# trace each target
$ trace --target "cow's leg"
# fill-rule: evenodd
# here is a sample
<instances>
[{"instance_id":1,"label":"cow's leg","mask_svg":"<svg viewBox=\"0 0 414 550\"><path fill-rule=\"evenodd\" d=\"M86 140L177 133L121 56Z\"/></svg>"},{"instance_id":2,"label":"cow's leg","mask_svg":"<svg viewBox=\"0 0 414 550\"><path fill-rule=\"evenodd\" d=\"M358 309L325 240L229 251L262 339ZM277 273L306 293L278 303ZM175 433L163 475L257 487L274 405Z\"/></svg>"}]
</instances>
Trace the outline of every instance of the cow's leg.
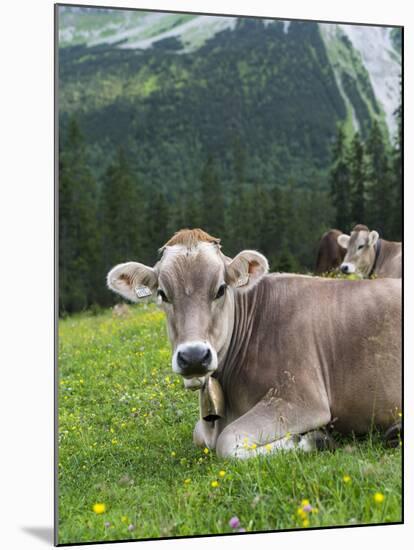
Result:
<instances>
[{"instance_id":1,"label":"cow's leg","mask_svg":"<svg viewBox=\"0 0 414 550\"><path fill-rule=\"evenodd\" d=\"M215 449L217 439L220 432L220 419L213 422L209 422L201 419L196 423L193 433L193 441L196 446L201 447L206 447L210 449Z\"/></svg>"},{"instance_id":2,"label":"cow's leg","mask_svg":"<svg viewBox=\"0 0 414 550\"><path fill-rule=\"evenodd\" d=\"M397 447L402 445L403 434L402 429L402 421L397 421L391 426L386 431L384 435L384 441L386 446L391 447Z\"/></svg>"},{"instance_id":3,"label":"cow's leg","mask_svg":"<svg viewBox=\"0 0 414 550\"><path fill-rule=\"evenodd\" d=\"M325 432L320 430L315 430L299 435L291 435L289 433L282 438L263 445L249 444L248 441L243 446L242 457L247 458L251 456L263 455L281 450L291 450L295 449L307 452L327 450L332 450L336 448L336 444L331 436Z\"/></svg>"},{"instance_id":4,"label":"cow's leg","mask_svg":"<svg viewBox=\"0 0 414 550\"><path fill-rule=\"evenodd\" d=\"M280 450L300 449L305 450L316 450L318 446L317 441L321 438L307 433L327 425L331 418L328 403L320 403L315 407L294 405L269 393L248 412L227 426L218 437L216 445L217 454L222 457L247 458Z\"/></svg>"}]
</instances>

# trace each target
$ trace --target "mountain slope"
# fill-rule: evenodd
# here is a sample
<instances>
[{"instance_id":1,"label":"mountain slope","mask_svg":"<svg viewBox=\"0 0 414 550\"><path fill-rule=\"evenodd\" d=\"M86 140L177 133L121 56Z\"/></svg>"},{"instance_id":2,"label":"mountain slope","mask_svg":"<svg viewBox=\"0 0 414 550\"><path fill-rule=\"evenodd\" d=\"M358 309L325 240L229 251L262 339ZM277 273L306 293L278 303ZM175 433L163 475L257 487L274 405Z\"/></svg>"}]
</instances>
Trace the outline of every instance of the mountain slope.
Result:
<instances>
[{"instance_id":1,"label":"mountain slope","mask_svg":"<svg viewBox=\"0 0 414 550\"><path fill-rule=\"evenodd\" d=\"M138 177L146 184L163 190L171 196L192 188L208 155L212 155L217 161L220 179L226 185L233 177L242 156L245 182L283 185L294 182L300 186L326 189L332 142L338 121L345 121L350 135L357 128L365 138L373 121L377 118L386 134L393 129L392 112L399 102L398 83L399 59L395 49L382 53L377 62L370 52L374 43L391 44L391 29L368 28L368 46L364 49L363 37L366 27L324 25L314 22L285 21L201 16L79 8L61 8L59 20L60 37L59 62L59 99L62 145L69 116L75 115L87 139L88 153L96 176L102 175L120 145L124 148Z\"/></svg>"},{"instance_id":2,"label":"mountain slope","mask_svg":"<svg viewBox=\"0 0 414 550\"><path fill-rule=\"evenodd\" d=\"M401 56L395 38L396 28L341 24L331 24L319 23L319 28L327 49L328 56L333 69L339 90L347 107L347 117L352 128L364 130L367 118L378 118L392 135L396 129L393 114L399 103L400 91ZM177 53L185 53L192 52L200 48L218 33L227 29L234 30L240 18L123 10L115 10L61 7L60 11L59 38L61 47L84 44L89 47L107 44L119 49L136 49L143 50L154 47L162 41L170 41ZM289 33L289 21L283 21L284 31ZM275 24L275 20L263 20L265 25Z\"/></svg>"}]
</instances>

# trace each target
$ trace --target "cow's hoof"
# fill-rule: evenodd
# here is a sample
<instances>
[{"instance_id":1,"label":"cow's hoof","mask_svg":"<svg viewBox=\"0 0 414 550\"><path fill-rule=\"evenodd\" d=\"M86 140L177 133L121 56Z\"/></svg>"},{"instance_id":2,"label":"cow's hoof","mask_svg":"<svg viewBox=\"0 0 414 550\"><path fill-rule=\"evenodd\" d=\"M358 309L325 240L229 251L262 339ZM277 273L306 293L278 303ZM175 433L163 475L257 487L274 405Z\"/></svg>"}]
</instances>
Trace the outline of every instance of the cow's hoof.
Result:
<instances>
[{"instance_id":1,"label":"cow's hoof","mask_svg":"<svg viewBox=\"0 0 414 550\"><path fill-rule=\"evenodd\" d=\"M336 444L332 437L324 431L316 430L316 431L305 433L307 434L302 435L299 444L299 448L305 451L317 451L332 450L336 448Z\"/></svg>"},{"instance_id":2,"label":"cow's hoof","mask_svg":"<svg viewBox=\"0 0 414 550\"><path fill-rule=\"evenodd\" d=\"M397 422L389 428L386 431L384 435L384 444L390 448L394 448L398 447L402 445L403 437L402 426L401 422Z\"/></svg>"}]
</instances>

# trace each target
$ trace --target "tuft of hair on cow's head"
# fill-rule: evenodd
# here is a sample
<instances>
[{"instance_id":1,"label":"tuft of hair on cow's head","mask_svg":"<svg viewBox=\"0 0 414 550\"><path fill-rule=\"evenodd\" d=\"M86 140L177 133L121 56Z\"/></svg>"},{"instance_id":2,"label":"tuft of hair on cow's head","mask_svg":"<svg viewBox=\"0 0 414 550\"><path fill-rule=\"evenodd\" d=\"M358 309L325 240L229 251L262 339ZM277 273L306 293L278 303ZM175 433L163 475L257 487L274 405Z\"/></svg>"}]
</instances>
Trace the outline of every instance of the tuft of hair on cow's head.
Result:
<instances>
[{"instance_id":1,"label":"tuft of hair on cow's head","mask_svg":"<svg viewBox=\"0 0 414 550\"><path fill-rule=\"evenodd\" d=\"M212 236L203 230L199 228L191 229L185 228L176 232L159 250L161 253L167 247L178 245L182 245L190 249L195 248L199 243L203 242L215 244L219 246L221 241L220 239Z\"/></svg>"},{"instance_id":2,"label":"tuft of hair on cow's head","mask_svg":"<svg viewBox=\"0 0 414 550\"><path fill-rule=\"evenodd\" d=\"M366 231L369 232L369 230L367 226L363 224L356 224L351 231L352 232Z\"/></svg>"}]
</instances>

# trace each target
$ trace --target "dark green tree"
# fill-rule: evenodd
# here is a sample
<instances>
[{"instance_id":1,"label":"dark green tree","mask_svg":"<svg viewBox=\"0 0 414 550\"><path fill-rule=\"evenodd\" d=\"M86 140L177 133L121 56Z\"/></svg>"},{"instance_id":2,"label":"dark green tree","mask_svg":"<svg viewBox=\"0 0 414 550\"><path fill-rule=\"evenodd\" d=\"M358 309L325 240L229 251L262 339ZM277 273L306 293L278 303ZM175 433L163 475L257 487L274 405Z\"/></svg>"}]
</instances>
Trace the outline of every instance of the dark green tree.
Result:
<instances>
[{"instance_id":1,"label":"dark green tree","mask_svg":"<svg viewBox=\"0 0 414 550\"><path fill-rule=\"evenodd\" d=\"M157 261L158 255L158 249L163 246L170 236L169 230L170 208L166 197L159 189L147 197L147 205L145 215L145 241L146 245L145 250L145 263L152 265Z\"/></svg>"},{"instance_id":2,"label":"dark green tree","mask_svg":"<svg viewBox=\"0 0 414 550\"><path fill-rule=\"evenodd\" d=\"M367 195L368 199L367 203L366 216L367 224L369 227L378 231L382 237L387 238L390 232L392 209L392 183L389 152L379 125L375 120L372 126L369 136L366 143L367 161Z\"/></svg>"},{"instance_id":3,"label":"dark green tree","mask_svg":"<svg viewBox=\"0 0 414 550\"><path fill-rule=\"evenodd\" d=\"M62 137L59 158L59 307L61 314L82 310L95 303L98 299L97 284L99 276L97 268L100 252L97 219L97 189L96 182L89 170L85 150L85 143L78 124L75 118L71 118L68 125L67 135Z\"/></svg>"},{"instance_id":4,"label":"dark green tree","mask_svg":"<svg viewBox=\"0 0 414 550\"><path fill-rule=\"evenodd\" d=\"M225 208L223 190L219 177L216 164L211 154L209 154L202 170L200 178L201 184L201 220L203 229L215 236L221 237L225 228L224 210Z\"/></svg>"},{"instance_id":5,"label":"dark green tree","mask_svg":"<svg viewBox=\"0 0 414 550\"><path fill-rule=\"evenodd\" d=\"M270 265L273 270L280 269L279 260L282 249L287 249L288 239L288 229L290 222L289 217L291 213L291 196L289 196L292 188L282 190L278 185L274 185L269 192L270 211L268 212L267 243L266 251Z\"/></svg>"},{"instance_id":6,"label":"dark green tree","mask_svg":"<svg viewBox=\"0 0 414 550\"><path fill-rule=\"evenodd\" d=\"M346 142L344 129L342 125L338 125L336 138L332 152L332 163L329 175L330 187L332 200L335 211L335 216L334 225L338 228L346 231L351 223L351 200L350 177L350 172L348 163Z\"/></svg>"},{"instance_id":7,"label":"dark green tree","mask_svg":"<svg viewBox=\"0 0 414 550\"><path fill-rule=\"evenodd\" d=\"M144 204L143 193L140 185L132 175L124 150L120 147L113 162L109 166L104 176L100 204L100 214L102 242L102 249L103 267L102 276L104 276L108 269L117 263L132 260L140 260L143 252L144 226Z\"/></svg>"},{"instance_id":8,"label":"dark green tree","mask_svg":"<svg viewBox=\"0 0 414 550\"><path fill-rule=\"evenodd\" d=\"M350 217L352 226L358 223L363 225L365 222L365 196L366 172L364 151L364 147L358 132L354 136L351 143L349 154L350 187L351 197L351 208ZM351 229L351 227L345 229Z\"/></svg>"},{"instance_id":9,"label":"dark green tree","mask_svg":"<svg viewBox=\"0 0 414 550\"><path fill-rule=\"evenodd\" d=\"M400 104L394 114L397 121L397 132L394 141L392 155L392 176L394 192L394 204L393 213L391 221L391 230L390 239L401 241L402 237L402 220L403 198L403 184L402 161L402 105Z\"/></svg>"}]
</instances>

